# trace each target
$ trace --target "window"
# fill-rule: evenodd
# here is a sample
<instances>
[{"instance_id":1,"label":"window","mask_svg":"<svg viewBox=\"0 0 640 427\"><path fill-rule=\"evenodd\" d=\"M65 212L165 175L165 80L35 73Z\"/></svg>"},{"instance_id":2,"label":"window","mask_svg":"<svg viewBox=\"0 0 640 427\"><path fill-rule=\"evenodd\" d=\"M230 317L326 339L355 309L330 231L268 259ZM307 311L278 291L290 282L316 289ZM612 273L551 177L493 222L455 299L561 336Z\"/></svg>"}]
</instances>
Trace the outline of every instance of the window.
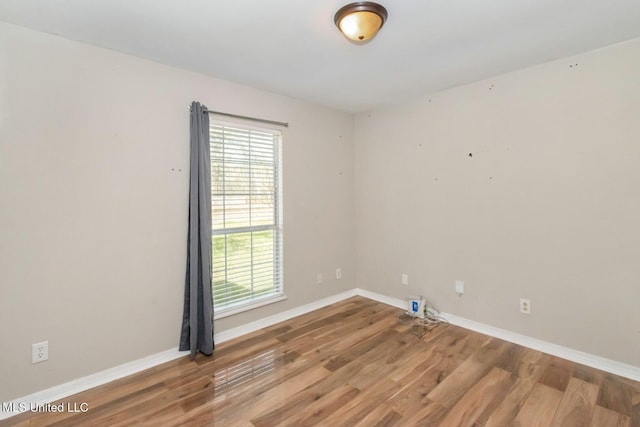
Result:
<instances>
[{"instance_id":1,"label":"window","mask_svg":"<svg viewBox=\"0 0 640 427\"><path fill-rule=\"evenodd\" d=\"M211 121L210 128L213 265L213 298L216 317L236 312L284 298L282 282L282 230L280 170L280 153L281 133L271 130L257 130L236 125L230 125Z\"/></svg>"}]
</instances>

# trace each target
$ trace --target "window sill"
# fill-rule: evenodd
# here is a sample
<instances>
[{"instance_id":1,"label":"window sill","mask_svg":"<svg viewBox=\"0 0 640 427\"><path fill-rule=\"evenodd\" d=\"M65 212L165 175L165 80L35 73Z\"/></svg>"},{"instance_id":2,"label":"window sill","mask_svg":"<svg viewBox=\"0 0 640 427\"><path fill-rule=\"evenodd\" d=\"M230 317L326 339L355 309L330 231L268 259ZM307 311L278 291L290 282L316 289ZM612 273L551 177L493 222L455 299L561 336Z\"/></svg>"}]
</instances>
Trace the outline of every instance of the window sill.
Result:
<instances>
[{"instance_id":1,"label":"window sill","mask_svg":"<svg viewBox=\"0 0 640 427\"><path fill-rule=\"evenodd\" d=\"M220 309L214 309L214 320L220 319L251 310L260 307L279 302L287 299L286 295L280 295L253 302L245 305L242 305Z\"/></svg>"}]
</instances>

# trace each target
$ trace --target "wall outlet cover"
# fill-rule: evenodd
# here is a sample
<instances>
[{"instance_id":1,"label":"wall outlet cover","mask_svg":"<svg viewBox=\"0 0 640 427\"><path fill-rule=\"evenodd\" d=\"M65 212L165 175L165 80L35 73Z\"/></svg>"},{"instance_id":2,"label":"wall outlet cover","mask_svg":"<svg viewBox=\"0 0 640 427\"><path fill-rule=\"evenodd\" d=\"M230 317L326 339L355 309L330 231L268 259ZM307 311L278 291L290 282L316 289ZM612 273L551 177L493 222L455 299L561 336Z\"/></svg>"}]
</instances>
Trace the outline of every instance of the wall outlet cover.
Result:
<instances>
[{"instance_id":1,"label":"wall outlet cover","mask_svg":"<svg viewBox=\"0 0 640 427\"><path fill-rule=\"evenodd\" d=\"M48 360L49 355L48 346L48 341L32 344L32 363L39 363Z\"/></svg>"},{"instance_id":2,"label":"wall outlet cover","mask_svg":"<svg viewBox=\"0 0 640 427\"><path fill-rule=\"evenodd\" d=\"M531 313L531 303L529 299L520 298L520 311L521 313L530 315Z\"/></svg>"}]
</instances>

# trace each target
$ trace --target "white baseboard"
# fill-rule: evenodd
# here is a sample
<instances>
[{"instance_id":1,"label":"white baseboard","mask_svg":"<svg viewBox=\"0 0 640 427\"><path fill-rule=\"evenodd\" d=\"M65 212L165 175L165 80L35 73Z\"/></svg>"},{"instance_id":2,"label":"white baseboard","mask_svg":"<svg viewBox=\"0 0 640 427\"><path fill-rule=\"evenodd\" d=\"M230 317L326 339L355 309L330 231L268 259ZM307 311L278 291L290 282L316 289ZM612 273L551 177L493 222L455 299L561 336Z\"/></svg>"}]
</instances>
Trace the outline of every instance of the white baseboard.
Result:
<instances>
[{"instance_id":1,"label":"white baseboard","mask_svg":"<svg viewBox=\"0 0 640 427\"><path fill-rule=\"evenodd\" d=\"M501 339L565 359L637 381L640 381L640 367L637 367L555 344L485 324L447 313L441 313L442 317L452 324L458 326ZM407 301L402 299L394 298L366 290L356 289L358 295L403 309L407 309Z\"/></svg>"},{"instance_id":2,"label":"white baseboard","mask_svg":"<svg viewBox=\"0 0 640 427\"><path fill-rule=\"evenodd\" d=\"M402 309L408 309L408 304L407 300L391 297L377 293L369 291L364 289L356 288L355 290L357 295L383 303L389 305Z\"/></svg>"},{"instance_id":3,"label":"white baseboard","mask_svg":"<svg viewBox=\"0 0 640 427\"><path fill-rule=\"evenodd\" d=\"M69 396L187 355L189 352L181 352L174 348L72 381L5 403L0 409L0 420L14 416L18 412L5 411L5 408L19 408L21 403L26 402L41 405L59 400ZM551 343L449 314L441 313L444 318L452 324L527 347L585 365L638 381L640 381L640 368ZM215 334L215 343L221 343L332 304L357 295L403 309L407 308L407 301L358 288L350 290L234 328Z\"/></svg>"}]
</instances>

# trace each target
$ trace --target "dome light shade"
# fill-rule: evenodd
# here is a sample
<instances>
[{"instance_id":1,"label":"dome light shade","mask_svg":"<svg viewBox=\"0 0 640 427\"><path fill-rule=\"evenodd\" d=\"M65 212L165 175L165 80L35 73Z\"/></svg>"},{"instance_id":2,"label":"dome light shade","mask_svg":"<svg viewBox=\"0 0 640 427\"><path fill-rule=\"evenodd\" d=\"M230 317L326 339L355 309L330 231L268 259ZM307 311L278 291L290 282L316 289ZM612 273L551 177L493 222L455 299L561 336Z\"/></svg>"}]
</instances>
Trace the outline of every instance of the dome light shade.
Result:
<instances>
[{"instance_id":1,"label":"dome light shade","mask_svg":"<svg viewBox=\"0 0 640 427\"><path fill-rule=\"evenodd\" d=\"M363 43L373 38L384 24L387 18L387 10L382 6L376 3L370 2L356 2L347 5L338 10L335 15L334 20L335 24L345 36L350 40L357 43Z\"/></svg>"}]
</instances>

